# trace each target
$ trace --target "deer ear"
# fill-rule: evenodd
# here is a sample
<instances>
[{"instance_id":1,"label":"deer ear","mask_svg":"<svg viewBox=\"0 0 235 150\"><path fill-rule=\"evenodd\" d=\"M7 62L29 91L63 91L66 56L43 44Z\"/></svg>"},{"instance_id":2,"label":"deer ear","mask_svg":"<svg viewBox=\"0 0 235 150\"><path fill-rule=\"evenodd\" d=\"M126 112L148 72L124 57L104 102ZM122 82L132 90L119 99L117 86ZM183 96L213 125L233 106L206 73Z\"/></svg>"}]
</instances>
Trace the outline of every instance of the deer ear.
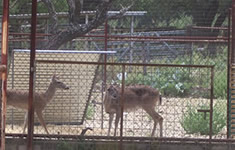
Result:
<instances>
[{"instance_id":1,"label":"deer ear","mask_svg":"<svg viewBox=\"0 0 235 150\"><path fill-rule=\"evenodd\" d=\"M53 82L56 78L56 74L53 74L52 79Z\"/></svg>"}]
</instances>

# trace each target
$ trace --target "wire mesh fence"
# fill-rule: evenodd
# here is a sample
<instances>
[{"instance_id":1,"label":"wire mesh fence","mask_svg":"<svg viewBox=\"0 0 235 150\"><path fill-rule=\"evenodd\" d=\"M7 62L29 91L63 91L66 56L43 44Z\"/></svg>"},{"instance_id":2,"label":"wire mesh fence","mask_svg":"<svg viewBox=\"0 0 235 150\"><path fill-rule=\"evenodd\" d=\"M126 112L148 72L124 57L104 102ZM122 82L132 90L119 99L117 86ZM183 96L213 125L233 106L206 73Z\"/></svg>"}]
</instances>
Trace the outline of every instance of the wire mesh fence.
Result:
<instances>
[{"instance_id":1,"label":"wire mesh fence","mask_svg":"<svg viewBox=\"0 0 235 150\"><path fill-rule=\"evenodd\" d=\"M116 85L119 90L122 82L122 75L125 75L124 101L131 102L129 105L124 103L124 111L122 124L123 126L123 136L144 137L150 137L153 129L154 121L159 122L159 120L155 120L156 116L152 116L152 111L156 111L157 116L163 117L163 126L162 133L164 137L183 138L207 138L210 134L210 104L212 99L211 95L212 81L210 67L196 67L150 65L130 66L126 65L124 71L122 65L110 65L106 66L106 79L103 78L104 72L102 72L104 66L101 67L98 63L87 63L64 61L57 63L52 62L48 63L46 59L44 63L37 63L36 88L38 94L45 98L50 97L46 100L42 99L35 107L35 109L42 107L44 119L49 133L53 135L80 135L85 128L88 130L86 135L91 136L107 136L109 128L109 116L106 112L111 113L103 106L105 97L110 93L104 91L103 84L112 85ZM213 138L224 138L226 135L226 119L225 104L223 100L215 100L214 103L212 131ZM53 89L49 92L50 88L48 88L50 78L53 72L61 76L60 80L68 86L69 90L61 90L56 92L52 101L52 96L48 96L50 92L54 93ZM148 100L152 98L153 94L147 97L149 87L161 92L162 100L158 99L158 101L148 104ZM119 112L121 92L119 91L117 96L112 97L109 101L119 101L115 103L110 102L115 114ZM45 133L43 126L35 126L35 133ZM20 126L14 127L16 132L21 132L22 128L23 117L18 118L21 120ZM160 129L157 124L156 133L152 136L160 137ZM114 125L112 125L110 135L114 135ZM117 135L120 135L120 125L117 126ZM9 123L9 128L13 125ZM154 109L149 110L150 106ZM167 86L165 90L163 85Z\"/></svg>"},{"instance_id":2,"label":"wire mesh fence","mask_svg":"<svg viewBox=\"0 0 235 150\"><path fill-rule=\"evenodd\" d=\"M166 0L149 1L144 2L138 1L121 17L109 19L108 16L118 15L122 7L119 3L125 6L131 5L131 1L114 1L112 6L106 5L100 1L81 1L81 5L74 5L76 9L82 10L80 14L76 14L73 19L73 10L68 1L43 1L38 1L37 36L37 49L60 49L60 52L37 52L36 60L48 60L101 62L157 64L200 65L215 65L213 86L214 90L213 96L214 102L213 109L213 138L222 139L226 137L227 131L227 90L228 32L228 9L231 5L231 1L180 1L174 2ZM43 110L43 118L50 134L61 135L80 135L83 129L90 128L85 135L96 136L107 136L109 125L109 117L105 110L103 103L108 85L122 83L122 66L114 65L80 64L55 64L37 63L37 70L35 78L35 89L39 94L44 93L50 84L53 74L59 75L62 82L69 87L69 91L58 89L49 104L45 102L46 106ZM138 66L131 66L125 67L125 88L136 85L148 85L159 91L162 96L162 104L155 107L157 113L163 117L163 137L182 138L208 138L210 115L209 111L211 94L210 69L206 68L161 67L148 65ZM27 91L29 78L29 51L14 51L14 49L30 49L30 42L31 3L27 1L16 1L11 3L10 9L9 64L8 89L22 90ZM140 137L150 137L152 132L154 121L143 109L135 109L123 114L123 136ZM22 133L25 111L9 107L7 117L7 133ZM47 133L36 116L35 125L35 134ZM107 61L98 51L113 51L113 55L107 55ZM107 16L100 17L103 13L96 14L100 11L101 6L108 11ZM157 125L155 137L160 137L160 129ZM89 51L94 54L81 54L81 51ZM120 124L117 130L117 135L120 135ZM110 135L114 134L114 123ZM24 92L17 91L21 96ZM36 108L42 104L35 104ZM23 109L27 108L24 104Z\"/></svg>"}]
</instances>

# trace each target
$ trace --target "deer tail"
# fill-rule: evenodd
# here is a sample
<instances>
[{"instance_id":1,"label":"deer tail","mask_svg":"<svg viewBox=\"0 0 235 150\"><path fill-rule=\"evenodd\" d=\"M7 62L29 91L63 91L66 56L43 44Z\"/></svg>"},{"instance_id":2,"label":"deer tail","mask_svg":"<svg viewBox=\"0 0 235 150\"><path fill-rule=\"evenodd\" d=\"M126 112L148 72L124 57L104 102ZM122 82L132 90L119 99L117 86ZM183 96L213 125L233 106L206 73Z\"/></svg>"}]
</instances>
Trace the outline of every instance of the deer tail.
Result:
<instances>
[{"instance_id":1,"label":"deer tail","mask_svg":"<svg viewBox=\"0 0 235 150\"><path fill-rule=\"evenodd\" d=\"M162 97L160 93L159 98L159 105L163 104L162 103Z\"/></svg>"}]
</instances>

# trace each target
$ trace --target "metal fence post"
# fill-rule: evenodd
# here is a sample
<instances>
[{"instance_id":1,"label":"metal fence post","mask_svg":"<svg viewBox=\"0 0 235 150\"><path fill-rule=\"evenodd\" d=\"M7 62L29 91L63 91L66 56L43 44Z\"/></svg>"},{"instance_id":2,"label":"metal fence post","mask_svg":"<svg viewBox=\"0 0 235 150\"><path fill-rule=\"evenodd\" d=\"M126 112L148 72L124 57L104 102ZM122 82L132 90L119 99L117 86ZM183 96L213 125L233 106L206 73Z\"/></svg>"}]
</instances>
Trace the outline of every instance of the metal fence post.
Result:
<instances>
[{"instance_id":1,"label":"metal fence post","mask_svg":"<svg viewBox=\"0 0 235 150\"><path fill-rule=\"evenodd\" d=\"M6 66L6 67L5 71L3 71L1 76L2 80L2 93L1 110L1 146L1 150L5 150L5 135L6 117L6 105L7 97L6 99L7 82L7 60L8 42L8 34L9 16L9 2L8 0L4 0L3 3L3 9L2 26L2 43L1 64L5 66Z\"/></svg>"},{"instance_id":2,"label":"metal fence post","mask_svg":"<svg viewBox=\"0 0 235 150\"><path fill-rule=\"evenodd\" d=\"M102 114L101 117L102 122L101 125L102 130L103 128L104 113L103 115L104 109L103 105L104 101L104 97L103 93L106 89L106 83L107 73L106 75L107 71L107 64L106 66L107 60L107 54L104 54L104 56L103 60L105 64L103 67L103 77L102 92L102 98L103 102L102 100L101 111L102 111L101 114ZM104 50L107 51L108 49L108 20L106 20L105 23L104 43Z\"/></svg>"},{"instance_id":3,"label":"metal fence post","mask_svg":"<svg viewBox=\"0 0 235 150\"><path fill-rule=\"evenodd\" d=\"M214 67L211 67L211 82L210 97L210 133L209 131L210 135L209 134L210 143L211 143L213 132L213 102L214 88L214 84L213 86L214 82Z\"/></svg>"},{"instance_id":4,"label":"metal fence post","mask_svg":"<svg viewBox=\"0 0 235 150\"><path fill-rule=\"evenodd\" d=\"M37 0L32 0L32 6L31 31L31 45L30 62L30 70L29 75L30 73L29 86L29 91L28 108L28 128L27 145L27 150L33 150L33 139L34 115L33 94L34 92L34 84L35 62L36 43L36 33L37 15Z\"/></svg>"},{"instance_id":5,"label":"metal fence post","mask_svg":"<svg viewBox=\"0 0 235 150\"><path fill-rule=\"evenodd\" d=\"M231 62L234 63L235 61L234 56L235 58L234 54L235 56L234 50L235 52L235 0L233 0L232 5L232 42L231 40L232 44L231 47L232 45L231 49L232 47L232 52L231 56L232 56Z\"/></svg>"},{"instance_id":6,"label":"metal fence post","mask_svg":"<svg viewBox=\"0 0 235 150\"><path fill-rule=\"evenodd\" d=\"M230 107L230 81L231 65L231 9L229 9L228 16L228 44L227 59L227 139L230 138L230 131L231 133L230 128L230 112L231 114Z\"/></svg>"},{"instance_id":7,"label":"metal fence post","mask_svg":"<svg viewBox=\"0 0 235 150\"><path fill-rule=\"evenodd\" d=\"M122 150L123 148L123 119L124 105L123 107L124 103L124 93L125 89L124 91L125 85L125 66L123 63L122 68L122 79L121 94L121 105L120 103L121 109L121 113L120 111L121 115L120 130L120 141L119 150Z\"/></svg>"}]
</instances>

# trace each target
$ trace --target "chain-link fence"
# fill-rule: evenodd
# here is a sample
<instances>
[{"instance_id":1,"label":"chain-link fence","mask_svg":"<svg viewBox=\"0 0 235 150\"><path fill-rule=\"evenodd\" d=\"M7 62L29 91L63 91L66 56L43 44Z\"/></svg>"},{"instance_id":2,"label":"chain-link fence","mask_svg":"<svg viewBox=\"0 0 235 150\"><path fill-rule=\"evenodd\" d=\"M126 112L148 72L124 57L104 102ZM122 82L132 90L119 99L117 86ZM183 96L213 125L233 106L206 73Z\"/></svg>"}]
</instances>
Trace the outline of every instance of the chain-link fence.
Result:
<instances>
[{"instance_id":1,"label":"chain-link fence","mask_svg":"<svg viewBox=\"0 0 235 150\"><path fill-rule=\"evenodd\" d=\"M229 21L228 16L228 10L231 5L231 0L217 1L181 1L173 2L169 0L143 1L138 0L134 2L121 0L115 1L70 1L40 0L38 4L37 29L37 48L36 61L47 60L79 62L81 63L36 63L35 90L35 97L39 102L34 104L36 109L35 130L35 134L46 134L45 125L50 135L79 135L87 129L86 136L107 136L109 125L109 117L103 105L108 85L115 84L121 88L123 72L121 65L98 65L98 62L107 63L142 63L142 66L125 65L125 91L129 87L142 85L149 86L160 91L162 98L162 104L155 107L155 112L163 118L163 137L176 138L208 138L212 126L212 138L223 139L227 137L227 74ZM8 89L14 89L12 94L20 98L23 102L11 104L19 108L27 109L26 101L29 78L29 61L30 37L31 9L31 1L11 1L10 7L9 46ZM133 109L129 112L124 111L123 118L123 136L140 137L147 137L151 136L154 120L144 109ZM25 111L8 106L7 117L7 133L23 133ZM69 90L53 89L49 88L53 80L53 74L59 75L58 82L69 87ZM213 87L213 123L210 127L210 122L211 83ZM199 65L214 66L214 80L211 80L210 67L189 67L193 65ZM188 67L167 66L161 67L149 64L161 64L188 65ZM158 125L155 136L160 138L160 129ZM127 12L123 14L118 11L125 12L127 6L131 6ZM117 135L120 135L120 124L117 130ZM114 123L110 135L114 134ZM93 62L87 64L80 62ZM43 116L44 122L39 118Z\"/></svg>"},{"instance_id":2,"label":"chain-link fence","mask_svg":"<svg viewBox=\"0 0 235 150\"><path fill-rule=\"evenodd\" d=\"M170 65L140 65L138 66L126 64L124 71L121 65L115 65L101 66L96 63L89 62L88 64L74 61L66 60L71 54L66 51L63 53L48 54L50 58L55 55L60 56L60 63L47 62L48 59L43 55L45 51L42 54L38 53L38 58L44 56L41 60L46 61L43 63L37 63L36 83L35 104L35 111L39 110L44 112L43 118L47 122L48 130L51 134L76 135L82 132L82 129L87 128L92 129L87 135L104 136L108 134L108 120L106 112L109 112L107 107L103 108L104 100L109 92L104 92L104 82L108 85L115 85L120 89L120 84L125 83L126 88L124 92L131 92L124 95L124 102L129 101L134 104L129 104L125 110L123 117L123 136L145 137L149 136L153 127L152 122L154 121L158 122L151 113L156 109L157 116L161 115L164 121L162 134L166 137L207 137L210 133L210 103L212 99L211 95L213 80L210 67L200 66ZM26 74L19 73L20 68L25 65L20 58L27 58L28 52L16 52L14 53L15 58L14 73L14 79L13 84L19 95L25 94L21 91L22 87L27 87L26 81L21 79L28 78ZM226 109L226 105L220 105L218 100L214 100L214 121L217 123L212 125L214 137L225 137L224 128L226 124L226 112L221 111ZM8 114L9 132L21 132L23 128L19 127L23 124L23 116L13 108ZM156 102L148 104L148 99L152 99L152 93L148 98L148 86L158 90L161 94L162 100L156 98ZM35 133L44 133L42 126L35 127ZM60 84L56 85L57 82L65 84L70 89L64 91ZM53 82L54 74L61 76L60 81ZM84 54L82 58L94 56L98 59L97 54ZM119 102L109 106L115 108L116 114ZM55 92L57 88L62 88L60 92ZM119 90L119 96L113 96L118 97L120 102L121 93ZM156 135L160 136L158 126ZM128 91L129 87L137 90ZM77 60L83 54L78 54ZM145 109L154 106L152 110ZM116 99L111 97L110 101ZM124 83L122 76L125 76ZM14 96L13 92L9 97ZM72 53L74 58L76 53ZM11 103L11 99L8 99L9 103ZM146 115L143 110L147 111ZM155 104L162 104L158 106ZM138 110L137 108L144 108ZM19 108L20 106L14 105Z\"/></svg>"}]
</instances>

